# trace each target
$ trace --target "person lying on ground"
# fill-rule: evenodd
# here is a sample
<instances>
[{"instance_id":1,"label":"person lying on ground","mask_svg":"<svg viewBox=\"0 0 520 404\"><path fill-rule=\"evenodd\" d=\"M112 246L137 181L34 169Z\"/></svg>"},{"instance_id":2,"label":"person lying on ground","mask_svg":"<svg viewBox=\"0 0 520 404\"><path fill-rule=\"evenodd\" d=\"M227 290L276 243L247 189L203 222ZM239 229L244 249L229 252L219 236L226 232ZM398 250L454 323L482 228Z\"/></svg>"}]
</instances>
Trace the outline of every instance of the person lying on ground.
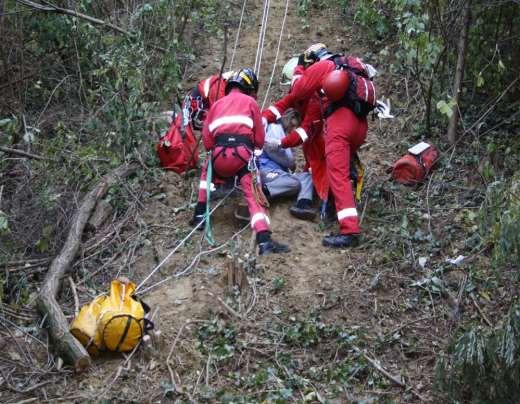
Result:
<instances>
[{"instance_id":1,"label":"person lying on ground","mask_svg":"<svg viewBox=\"0 0 520 404\"><path fill-rule=\"evenodd\" d=\"M307 171L299 173L292 173L295 169L295 159L291 149L278 147L285 137L290 132L299 125L301 120L299 113L295 110L289 109L284 115L279 123L268 124L266 128L266 143L263 151L259 158L259 164L264 193L268 199L272 199L284 197L297 196L296 206L301 205L301 201L311 201L313 196L313 187L311 174ZM311 220L315 217L315 213L311 211L306 212L304 211L299 215L294 215L302 219Z\"/></svg>"}]
</instances>

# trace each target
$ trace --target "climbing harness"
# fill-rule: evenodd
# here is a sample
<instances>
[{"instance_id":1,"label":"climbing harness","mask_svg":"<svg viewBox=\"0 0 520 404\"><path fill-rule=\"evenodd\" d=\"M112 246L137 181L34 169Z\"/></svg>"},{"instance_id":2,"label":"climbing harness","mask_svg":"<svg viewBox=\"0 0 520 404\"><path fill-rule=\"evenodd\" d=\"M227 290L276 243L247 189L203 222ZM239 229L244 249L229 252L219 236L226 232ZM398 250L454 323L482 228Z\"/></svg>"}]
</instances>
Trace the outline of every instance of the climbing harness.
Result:
<instances>
[{"instance_id":1,"label":"climbing harness","mask_svg":"<svg viewBox=\"0 0 520 404\"><path fill-rule=\"evenodd\" d=\"M288 12L289 0L286 0L285 10L279 37L277 47L277 49L269 82L267 87L262 105L262 110L264 109L271 86L275 72L279 53L285 25L286 19Z\"/></svg>"}]
</instances>

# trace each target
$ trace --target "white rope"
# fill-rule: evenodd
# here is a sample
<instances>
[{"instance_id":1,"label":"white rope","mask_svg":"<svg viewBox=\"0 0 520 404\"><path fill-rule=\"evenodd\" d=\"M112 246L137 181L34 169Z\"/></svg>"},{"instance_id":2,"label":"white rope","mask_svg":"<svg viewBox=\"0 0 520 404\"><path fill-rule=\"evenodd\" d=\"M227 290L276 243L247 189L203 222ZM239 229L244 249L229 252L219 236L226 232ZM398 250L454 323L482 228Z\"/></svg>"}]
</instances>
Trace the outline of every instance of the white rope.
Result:
<instances>
[{"instance_id":1,"label":"white rope","mask_svg":"<svg viewBox=\"0 0 520 404\"><path fill-rule=\"evenodd\" d=\"M270 0L264 0L264 9L263 13L261 26L260 31L256 57L255 60L255 66L254 70L258 78L260 75L260 71L261 61L263 53L263 49L265 40L265 36L267 25L270 4Z\"/></svg>"},{"instance_id":2,"label":"white rope","mask_svg":"<svg viewBox=\"0 0 520 404\"><path fill-rule=\"evenodd\" d=\"M264 21L267 3L267 0L264 0L262 19L260 26L260 30L258 38L257 48L255 58L254 67L254 71L256 72L258 61L260 49L262 35L264 27Z\"/></svg>"},{"instance_id":3,"label":"white rope","mask_svg":"<svg viewBox=\"0 0 520 404\"><path fill-rule=\"evenodd\" d=\"M232 68L235 56L238 43L244 14L247 1L248 0L244 0L243 3L239 24L236 35L235 42L232 55L231 60L229 67L229 70L232 70Z\"/></svg>"},{"instance_id":4,"label":"white rope","mask_svg":"<svg viewBox=\"0 0 520 404\"><path fill-rule=\"evenodd\" d=\"M183 270L175 274L168 276L160 281L138 292L137 294L142 295L157 287L174 278L178 278L187 274L188 271L195 265L202 255L210 254L219 250L229 244L229 242L233 240L251 226L248 222L242 229L237 232L229 239L225 242L218 246L208 250L199 252L193 259L190 264L186 266Z\"/></svg>"},{"instance_id":5,"label":"white rope","mask_svg":"<svg viewBox=\"0 0 520 404\"><path fill-rule=\"evenodd\" d=\"M268 85L265 94L261 109L263 110L266 103L269 91L271 87L275 72L278 58L284 29L285 24L287 15L288 14L289 0L286 0L286 3L284 16L282 22L276 53L275 58L273 65L272 71Z\"/></svg>"},{"instance_id":6,"label":"white rope","mask_svg":"<svg viewBox=\"0 0 520 404\"><path fill-rule=\"evenodd\" d=\"M205 221L201 221L191 230L185 238L181 240L173 250L165 257L135 289L136 292L152 277L157 270L161 268L168 259L186 242ZM210 212L210 215L228 198L235 189L234 186L217 204Z\"/></svg>"},{"instance_id":7,"label":"white rope","mask_svg":"<svg viewBox=\"0 0 520 404\"><path fill-rule=\"evenodd\" d=\"M267 9L265 19L264 28L260 50L260 54L258 62L257 78L258 77L260 76L260 68L263 55L263 51L265 42L265 37L267 29L267 25L269 13L270 4L270 0L267 0Z\"/></svg>"}]
</instances>

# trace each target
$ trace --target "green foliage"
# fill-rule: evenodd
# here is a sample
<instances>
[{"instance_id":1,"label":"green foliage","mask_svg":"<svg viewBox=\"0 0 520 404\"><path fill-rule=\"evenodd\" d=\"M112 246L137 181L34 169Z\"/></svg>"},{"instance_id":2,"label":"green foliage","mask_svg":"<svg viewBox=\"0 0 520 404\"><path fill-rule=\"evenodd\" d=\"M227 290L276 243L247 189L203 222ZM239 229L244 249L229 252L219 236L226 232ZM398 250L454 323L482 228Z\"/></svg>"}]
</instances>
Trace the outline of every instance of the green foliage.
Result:
<instances>
[{"instance_id":1,"label":"green foliage","mask_svg":"<svg viewBox=\"0 0 520 404\"><path fill-rule=\"evenodd\" d=\"M483 237L493 245L493 261L496 266L501 266L510 265L518 270L520 261L520 223L520 173L516 173L511 179L491 182L488 187L485 201L481 209L480 216L480 230Z\"/></svg>"},{"instance_id":2,"label":"green foliage","mask_svg":"<svg viewBox=\"0 0 520 404\"><path fill-rule=\"evenodd\" d=\"M198 328L197 333L199 351L206 355L210 355L213 359L219 361L231 358L234 354L235 350L236 337L236 333L232 325L226 323L220 319L214 318L214 319Z\"/></svg>"},{"instance_id":3,"label":"green foliage","mask_svg":"<svg viewBox=\"0 0 520 404\"><path fill-rule=\"evenodd\" d=\"M465 402L514 402L520 395L520 352L519 348L520 332L520 306L517 304L512 306L501 327L492 331L486 331L479 327L473 327L458 338L450 348L448 357L441 360L437 363L437 384L439 389L445 392L454 400L461 400Z\"/></svg>"}]
</instances>

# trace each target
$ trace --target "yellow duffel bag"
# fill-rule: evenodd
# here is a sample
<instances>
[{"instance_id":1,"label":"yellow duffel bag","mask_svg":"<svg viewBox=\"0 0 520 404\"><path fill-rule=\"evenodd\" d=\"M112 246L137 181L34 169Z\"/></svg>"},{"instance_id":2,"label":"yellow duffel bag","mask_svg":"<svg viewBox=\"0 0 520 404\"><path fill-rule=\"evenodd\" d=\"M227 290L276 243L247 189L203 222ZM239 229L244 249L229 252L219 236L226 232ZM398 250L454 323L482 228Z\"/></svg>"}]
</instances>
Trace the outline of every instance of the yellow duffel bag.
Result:
<instances>
[{"instance_id":1,"label":"yellow duffel bag","mask_svg":"<svg viewBox=\"0 0 520 404\"><path fill-rule=\"evenodd\" d=\"M153 324L147 319L145 319L145 313L149 310L147 306L132 297L136 287L134 283L129 281L125 283L116 280L111 283L110 295L103 305L102 315L99 324L99 331L106 349L111 351L126 352L131 351L135 346L139 344L145 332L153 328Z\"/></svg>"},{"instance_id":2,"label":"yellow duffel bag","mask_svg":"<svg viewBox=\"0 0 520 404\"><path fill-rule=\"evenodd\" d=\"M109 296L101 296L82 308L78 316L71 325L71 331L74 335L87 349L89 353L95 355L101 350L107 350L121 352L128 352L135 348L140 342L145 332L153 329L153 323L144 316L150 310L143 302L139 301L132 296L135 291L136 285L125 278L121 278L112 281Z\"/></svg>"},{"instance_id":3,"label":"yellow duffel bag","mask_svg":"<svg viewBox=\"0 0 520 404\"><path fill-rule=\"evenodd\" d=\"M83 306L78 315L71 324L70 329L71 333L76 337L87 350L90 355L95 356L104 348L101 334L98 331L98 324L102 314L103 305L108 298L108 297L104 295L96 298L90 303Z\"/></svg>"}]
</instances>

